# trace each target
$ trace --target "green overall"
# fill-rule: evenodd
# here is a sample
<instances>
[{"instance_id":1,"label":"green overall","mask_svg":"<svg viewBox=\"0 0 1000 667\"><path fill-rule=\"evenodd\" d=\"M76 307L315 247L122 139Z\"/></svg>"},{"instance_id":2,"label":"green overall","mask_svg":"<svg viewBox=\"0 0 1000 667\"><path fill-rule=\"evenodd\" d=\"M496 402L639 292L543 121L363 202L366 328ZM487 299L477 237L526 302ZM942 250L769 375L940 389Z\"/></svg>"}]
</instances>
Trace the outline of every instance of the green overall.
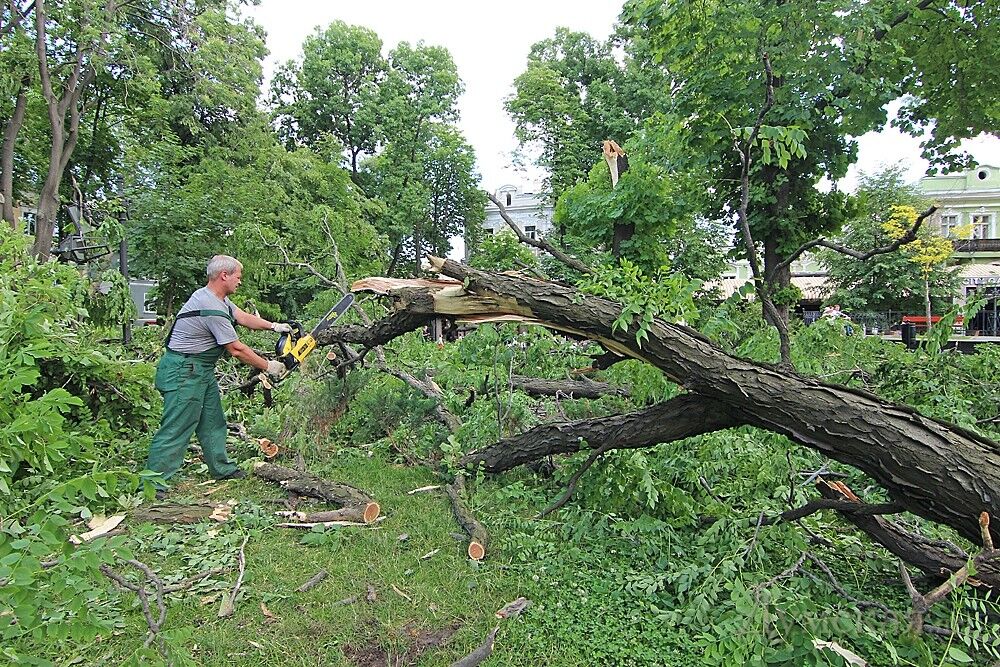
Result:
<instances>
[{"instance_id":1,"label":"green overall","mask_svg":"<svg viewBox=\"0 0 1000 667\"><path fill-rule=\"evenodd\" d=\"M212 477L223 478L236 471L237 467L228 457L226 450L227 423L214 370L216 362L226 349L220 345L205 351L194 354L185 354L166 349L158 365L155 377L155 387L163 396L164 404L161 425L152 440L146 468L160 473L164 479L171 477L180 469L192 435L196 433L202 447L204 460ZM192 311L194 315L232 318L227 312L215 310Z\"/></svg>"}]
</instances>

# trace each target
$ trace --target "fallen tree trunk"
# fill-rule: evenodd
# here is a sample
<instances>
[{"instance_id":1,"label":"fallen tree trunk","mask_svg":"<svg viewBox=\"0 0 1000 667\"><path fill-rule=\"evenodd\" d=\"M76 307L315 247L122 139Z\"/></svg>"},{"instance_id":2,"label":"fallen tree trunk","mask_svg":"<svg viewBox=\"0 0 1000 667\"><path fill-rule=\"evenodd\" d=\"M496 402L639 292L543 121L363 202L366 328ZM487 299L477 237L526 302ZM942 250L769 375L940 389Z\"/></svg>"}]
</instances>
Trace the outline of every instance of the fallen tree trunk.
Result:
<instances>
[{"instance_id":1,"label":"fallen tree trunk","mask_svg":"<svg viewBox=\"0 0 1000 667\"><path fill-rule=\"evenodd\" d=\"M698 332L681 325L654 320L641 347L636 343L634 330L614 329L613 324L621 313L622 305L550 283L478 271L452 261L430 258L434 268L459 282L446 286L393 288L391 281L359 281L354 287L388 294L395 299L397 324L405 311L414 316L447 315L470 321L513 320L538 324L596 341L612 352L649 362L691 392L723 405L741 421L775 432L865 472L885 488L893 500L914 514L951 526L970 541L981 542L978 514L984 511L996 516L1000 510L1000 448L997 443L969 431L923 416L908 407L893 404L861 391L819 381L726 354Z\"/></svg>"},{"instance_id":2,"label":"fallen tree trunk","mask_svg":"<svg viewBox=\"0 0 1000 667\"><path fill-rule=\"evenodd\" d=\"M610 395L615 396L628 397L632 394L628 389L601 382L587 379L575 380L551 380L539 378L532 378L514 375L510 378L512 387L533 396L564 396L572 398L594 399Z\"/></svg>"}]
</instances>

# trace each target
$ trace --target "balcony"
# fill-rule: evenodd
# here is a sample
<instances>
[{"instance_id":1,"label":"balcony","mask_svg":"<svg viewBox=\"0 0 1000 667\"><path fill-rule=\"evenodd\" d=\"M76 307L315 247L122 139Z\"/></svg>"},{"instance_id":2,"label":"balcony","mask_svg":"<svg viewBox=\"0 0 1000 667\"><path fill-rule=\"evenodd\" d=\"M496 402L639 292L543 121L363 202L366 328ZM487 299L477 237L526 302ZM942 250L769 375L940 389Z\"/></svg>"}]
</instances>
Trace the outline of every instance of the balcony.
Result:
<instances>
[{"instance_id":1,"label":"balcony","mask_svg":"<svg viewBox=\"0 0 1000 667\"><path fill-rule=\"evenodd\" d=\"M980 252L1000 252L1000 239L993 238L987 239L971 239L953 240L954 250L957 252L969 253Z\"/></svg>"}]
</instances>

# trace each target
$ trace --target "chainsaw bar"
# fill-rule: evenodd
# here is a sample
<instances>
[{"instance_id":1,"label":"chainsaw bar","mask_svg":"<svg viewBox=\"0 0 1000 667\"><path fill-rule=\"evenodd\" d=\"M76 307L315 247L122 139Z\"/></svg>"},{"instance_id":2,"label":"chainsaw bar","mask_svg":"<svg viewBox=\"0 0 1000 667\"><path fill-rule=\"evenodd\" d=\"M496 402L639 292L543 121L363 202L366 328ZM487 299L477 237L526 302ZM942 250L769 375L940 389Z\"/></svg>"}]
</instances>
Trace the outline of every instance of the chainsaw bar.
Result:
<instances>
[{"instance_id":1,"label":"chainsaw bar","mask_svg":"<svg viewBox=\"0 0 1000 667\"><path fill-rule=\"evenodd\" d=\"M347 293L338 303L329 310L314 328L310 335L315 338L318 334L326 329L339 319L354 302L354 293Z\"/></svg>"}]
</instances>

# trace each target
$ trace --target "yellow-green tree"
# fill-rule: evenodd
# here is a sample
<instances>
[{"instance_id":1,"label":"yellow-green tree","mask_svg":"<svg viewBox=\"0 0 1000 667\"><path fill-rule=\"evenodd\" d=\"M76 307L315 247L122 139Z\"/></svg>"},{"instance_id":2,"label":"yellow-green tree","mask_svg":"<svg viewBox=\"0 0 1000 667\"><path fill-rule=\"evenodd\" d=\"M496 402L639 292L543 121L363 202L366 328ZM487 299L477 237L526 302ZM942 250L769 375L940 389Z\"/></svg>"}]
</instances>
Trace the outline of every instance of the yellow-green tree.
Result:
<instances>
[{"instance_id":1,"label":"yellow-green tree","mask_svg":"<svg viewBox=\"0 0 1000 667\"><path fill-rule=\"evenodd\" d=\"M919 266L924 283L925 309L928 328L931 322L930 278L935 269L944 265L953 255L952 241L928 231L924 226L917 239L903 246L904 250L910 261ZM883 225L886 232L894 239L901 238L914 224L918 215L917 209L909 205L894 205L890 216Z\"/></svg>"}]
</instances>

